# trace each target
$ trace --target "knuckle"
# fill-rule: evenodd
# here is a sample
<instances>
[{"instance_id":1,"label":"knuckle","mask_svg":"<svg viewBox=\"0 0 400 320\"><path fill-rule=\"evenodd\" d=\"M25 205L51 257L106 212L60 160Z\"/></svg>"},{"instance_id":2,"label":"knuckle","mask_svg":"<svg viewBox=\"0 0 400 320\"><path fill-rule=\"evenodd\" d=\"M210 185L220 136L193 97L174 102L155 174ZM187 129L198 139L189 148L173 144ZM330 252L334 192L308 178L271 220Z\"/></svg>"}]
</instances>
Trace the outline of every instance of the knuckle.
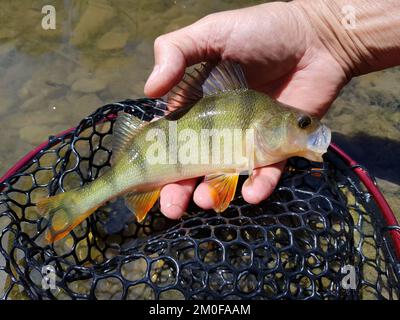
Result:
<instances>
[{"instance_id":1,"label":"knuckle","mask_svg":"<svg viewBox=\"0 0 400 320\"><path fill-rule=\"evenodd\" d=\"M155 39L154 46L155 49L163 47L168 41L166 35L163 35L159 36Z\"/></svg>"}]
</instances>

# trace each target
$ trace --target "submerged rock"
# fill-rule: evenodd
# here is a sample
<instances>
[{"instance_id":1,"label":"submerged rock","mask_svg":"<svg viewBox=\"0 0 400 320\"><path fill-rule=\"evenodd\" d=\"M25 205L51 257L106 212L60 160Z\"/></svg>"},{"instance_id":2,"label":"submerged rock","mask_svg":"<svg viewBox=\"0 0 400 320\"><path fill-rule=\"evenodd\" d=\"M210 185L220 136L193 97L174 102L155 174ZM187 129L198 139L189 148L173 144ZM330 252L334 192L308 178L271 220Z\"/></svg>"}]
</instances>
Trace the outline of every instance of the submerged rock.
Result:
<instances>
[{"instance_id":1,"label":"submerged rock","mask_svg":"<svg viewBox=\"0 0 400 320\"><path fill-rule=\"evenodd\" d=\"M60 124L50 126L48 125L32 125L26 126L20 129L19 134L20 139L28 143L35 145L35 146L47 140L50 136L59 134L69 128L64 125Z\"/></svg>"},{"instance_id":2,"label":"submerged rock","mask_svg":"<svg viewBox=\"0 0 400 320\"><path fill-rule=\"evenodd\" d=\"M24 111L31 110L36 110L42 107L44 103L44 98L42 94L38 94L40 95L34 96L26 100L19 106L20 110Z\"/></svg>"},{"instance_id":3,"label":"submerged rock","mask_svg":"<svg viewBox=\"0 0 400 320\"><path fill-rule=\"evenodd\" d=\"M112 18L114 18L116 14L114 9L106 1L102 0L103 1L90 2L80 19L76 26L70 39L70 43L73 45L79 46L86 43L90 40L90 37L100 32Z\"/></svg>"},{"instance_id":4,"label":"submerged rock","mask_svg":"<svg viewBox=\"0 0 400 320\"><path fill-rule=\"evenodd\" d=\"M102 90L105 89L106 85L102 80L94 78L93 79L87 78L83 78L75 81L72 85L72 90L77 92L88 93L94 93Z\"/></svg>"},{"instance_id":5,"label":"submerged rock","mask_svg":"<svg viewBox=\"0 0 400 320\"><path fill-rule=\"evenodd\" d=\"M100 50L116 50L123 49L125 46L129 37L129 33L127 32L113 30L103 35L97 42L97 48Z\"/></svg>"},{"instance_id":6,"label":"submerged rock","mask_svg":"<svg viewBox=\"0 0 400 320\"><path fill-rule=\"evenodd\" d=\"M52 134L52 128L45 125L30 125L24 127L20 129L19 134L20 138L26 142L33 144L37 144L42 142L48 138Z\"/></svg>"},{"instance_id":7,"label":"submerged rock","mask_svg":"<svg viewBox=\"0 0 400 320\"><path fill-rule=\"evenodd\" d=\"M91 78L92 76L92 74L88 71L85 69L81 68L77 68L73 71L69 72L69 73L66 77L66 83L71 86L76 80L84 78Z\"/></svg>"},{"instance_id":8,"label":"submerged rock","mask_svg":"<svg viewBox=\"0 0 400 320\"><path fill-rule=\"evenodd\" d=\"M17 130L26 126L33 125L52 125L58 123L66 123L66 114L58 112L54 112L50 114L48 108L41 108L43 109L33 111L13 113L8 115L4 115L1 120L3 124L7 124L7 127L12 129Z\"/></svg>"},{"instance_id":9,"label":"submerged rock","mask_svg":"<svg viewBox=\"0 0 400 320\"><path fill-rule=\"evenodd\" d=\"M104 104L99 98L97 95L92 93L93 94L88 94L84 95L77 99L74 103L74 108L78 108L79 112L75 112L72 116L72 119L74 123L79 123L80 120L88 115L92 113L98 108Z\"/></svg>"},{"instance_id":10,"label":"submerged rock","mask_svg":"<svg viewBox=\"0 0 400 320\"><path fill-rule=\"evenodd\" d=\"M89 106L95 110L101 106L102 106L102 101L94 94L86 94L88 95L84 95L77 100L76 103L77 103L79 108L84 108L88 106Z\"/></svg>"},{"instance_id":11,"label":"submerged rock","mask_svg":"<svg viewBox=\"0 0 400 320\"><path fill-rule=\"evenodd\" d=\"M7 114L13 105L13 100L9 97L0 95L0 116Z\"/></svg>"}]
</instances>

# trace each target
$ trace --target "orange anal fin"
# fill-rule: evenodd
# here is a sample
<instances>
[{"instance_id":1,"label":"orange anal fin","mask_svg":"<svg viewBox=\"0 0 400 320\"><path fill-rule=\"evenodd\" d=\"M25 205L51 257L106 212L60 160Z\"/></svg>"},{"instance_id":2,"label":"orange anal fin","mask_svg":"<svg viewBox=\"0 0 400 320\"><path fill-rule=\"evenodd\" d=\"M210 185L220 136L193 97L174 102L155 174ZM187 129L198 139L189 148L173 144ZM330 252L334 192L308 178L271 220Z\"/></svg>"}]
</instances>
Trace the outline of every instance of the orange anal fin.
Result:
<instances>
[{"instance_id":1,"label":"orange anal fin","mask_svg":"<svg viewBox=\"0 0 400 320\"><path fill-rule=\"evenodd\" d=\"M233 198L235 194L236 189L238 180L238 175L214 174L216 175L210 175L206 176L204 182L210 186L211 190L211 196L213 200L214 205L213 209L217 212L222 212L226 210Z\"/></svg>"},{"instance_id":2,"label":"orange anal fin","mask_svg":"<svg viewBox=\"0 0 400 320\"><path fill-rule=\"evenodd\" d=\"M128 208L134 213L136 217L138 222L140 222L144 220L149 210L152 208L159 197L160 193L160 189L156 189L148 192L140 193L136 192L134 193L130 193L125 196L125 202Z\"/></svg>"}]
</instances>

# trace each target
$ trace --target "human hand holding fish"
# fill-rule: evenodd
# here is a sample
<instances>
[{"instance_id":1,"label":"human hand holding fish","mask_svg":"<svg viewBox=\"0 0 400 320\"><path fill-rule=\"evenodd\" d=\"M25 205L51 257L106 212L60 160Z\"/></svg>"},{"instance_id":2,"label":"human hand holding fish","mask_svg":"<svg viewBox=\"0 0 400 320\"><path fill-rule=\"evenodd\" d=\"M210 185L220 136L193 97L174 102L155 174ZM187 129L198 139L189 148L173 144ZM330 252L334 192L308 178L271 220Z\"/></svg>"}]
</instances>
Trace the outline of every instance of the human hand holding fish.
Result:
<instances>
[{"instance_id":1,"label":"human hand holding fish","mask_svg":"<svg viewBox=\"0 0 400 320\"><path fill-rule=\"evenodd\" d=\"M159 37L155 42L155 67L145 86L145 93L151 97L158 97L167 93L183 76L186 67L205 60L229 59L240 63L243 67L250 88L264 92L282 102L319 117L324 115L342 87L354 76L378 70L399 64L400 51L399 32L398 5L390 1L385 2L348 0L328 0L306 1L300 0L287 3L280 2L264 4L248 8L212 14L187 27ZM213 203L208 186L202 182L195 190L196 180L188 180L167 185L161 191L161 211L170 218L179 218L183 213L193 193L196 204L205 209L212 208ZM244 198L247 202L255 204L267 198L275 188L284 168L284 161L269 166L255 169L252 178L243 185L242 192ZM356 9L356 28L349 28L344 25L345 17L343 11L344 7Z\"/></svg>"},{"instance_id":2,"label":"human hand holding fish","mask_svg":"<svg viewBox=\"0 0 400 320\"><path fill-rule=\"evenodd\" d=\"M155 67L145 87L145 93L151 97L164 96L181 78L186 66L205 60L230 59L241 63L243 67L250 87L266 93L284 103L297 107L321 117L346 80L345 75L338 64L323 48L317 48L317 39L311 35L310 29L293 8L283 3L272 3L243 9L213 14L185 28L160 37L155 41ZM194 191L194 200L197 205L207 210L213 205L208 186L202 182L195 190L196 180L191 180L168 185L162 189L160 201L161 211L170 218L177 218L182 215ZM242 188L243 197L247 202L255 204L268 197L276 186L284 168L284 161L265 167L255 169L252 178L245 183ZM326 77L325 73L330 73L331 77ZM322 68L325 72L321 73Z\"/></svg>"}]
</instances>

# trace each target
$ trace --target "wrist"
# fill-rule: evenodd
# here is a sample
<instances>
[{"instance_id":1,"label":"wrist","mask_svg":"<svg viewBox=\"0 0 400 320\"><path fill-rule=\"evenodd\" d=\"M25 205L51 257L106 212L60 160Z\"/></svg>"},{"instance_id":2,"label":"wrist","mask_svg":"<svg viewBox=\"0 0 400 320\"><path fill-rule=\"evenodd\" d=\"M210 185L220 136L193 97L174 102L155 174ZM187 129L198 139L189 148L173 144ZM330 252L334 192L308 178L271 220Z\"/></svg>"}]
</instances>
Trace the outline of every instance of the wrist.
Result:
<instances>
[{"instance_id":1,"label":"wrist","mask_svg":"<svg viewBox=\"0 0 400 320\"><path fill-rule=\"evenodd\" d=\"M350 0L296 0L290 3L301 10L307 18L318 37L324 46L343 69L348 78L400 64L400 6L396 1Z\"/></svg>"}]
</instances>

